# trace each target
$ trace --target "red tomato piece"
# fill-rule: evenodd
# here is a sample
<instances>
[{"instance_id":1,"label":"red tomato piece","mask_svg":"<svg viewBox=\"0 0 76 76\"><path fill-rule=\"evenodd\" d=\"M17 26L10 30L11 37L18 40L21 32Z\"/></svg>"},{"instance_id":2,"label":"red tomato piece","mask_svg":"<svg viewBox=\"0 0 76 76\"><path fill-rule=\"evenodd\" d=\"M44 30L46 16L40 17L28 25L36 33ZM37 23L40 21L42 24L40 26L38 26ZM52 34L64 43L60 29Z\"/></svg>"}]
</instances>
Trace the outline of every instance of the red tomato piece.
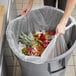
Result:
<instances>
[{"instance_id":1,"label":"red tomato piece","mask_svg":"<svg viewBox=\"0 0 76 76\"><path fill-rule=\"evenodd\" d=\"M41 56L41 51L37 51L37 55L40 56Z\"/></svg>"},{"instance_id":2,"label":"red tomato piece","mask_svg":"<svg viewBox=\"0 0 76 76\"><path fill-rule=\"evenodd\" d=\"M45 40L43 44L44 48L46 48L50 42L49 40Z\"/></svg>"},{"instance_id":3,"label":"red tomato piece","mask_svg":"<svg viewBox=\"0 0 76 76\"><path fill-rule=\"evenodd\" d=\"M50 31L49 34L50 35L55 35L55 32Z\"/></svg>"},{"instance_id":4,"label":"red tomato piece","mask_svg":"<svg viewBox=\"0 0 76 76\"><path fill-rule=\"evenodd\" d=\"M45 35L42 33L41 34L39 39L42 41L45 41L46 39Z\"/></svg>"},{"instance_id":5,"label":"red tomato piece","mask_svg":"<svg viewBox=\"0 0 76 76\"><path fill-rule=\"evenodd\" d=\"M35 52L34 48L30 48L32 47L28 48L27 55L30 55L35 53Z\"/></svg>"}]
</instances>

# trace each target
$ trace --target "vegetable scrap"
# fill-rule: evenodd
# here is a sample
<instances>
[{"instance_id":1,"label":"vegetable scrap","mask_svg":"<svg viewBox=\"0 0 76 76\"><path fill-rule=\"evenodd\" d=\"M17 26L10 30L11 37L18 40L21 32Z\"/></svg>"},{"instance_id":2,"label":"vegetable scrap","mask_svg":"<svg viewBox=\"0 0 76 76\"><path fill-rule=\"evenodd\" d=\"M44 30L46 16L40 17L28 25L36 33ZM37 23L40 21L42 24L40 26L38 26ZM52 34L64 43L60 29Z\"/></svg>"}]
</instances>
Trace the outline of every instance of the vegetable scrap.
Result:
<instances>
[{"instance_id":1,"label":"vegetable scrap","mask_svg":"<svg viewBox=\"0 0 76 76\"><path fill-rule=\"evenodd\" d=\"M39 32L35 34L29 33L31 34L27 35L24 33L22 33L19 37L19 41L20 43L25 45L25 47L22 47L21 50L24 55L33 56L41 56L41 55L45 49L54 37L55 36L55 32L53 31L49 31L51 32L44 32L46 33L40 32Z\"/></svg>"}]
</instances>

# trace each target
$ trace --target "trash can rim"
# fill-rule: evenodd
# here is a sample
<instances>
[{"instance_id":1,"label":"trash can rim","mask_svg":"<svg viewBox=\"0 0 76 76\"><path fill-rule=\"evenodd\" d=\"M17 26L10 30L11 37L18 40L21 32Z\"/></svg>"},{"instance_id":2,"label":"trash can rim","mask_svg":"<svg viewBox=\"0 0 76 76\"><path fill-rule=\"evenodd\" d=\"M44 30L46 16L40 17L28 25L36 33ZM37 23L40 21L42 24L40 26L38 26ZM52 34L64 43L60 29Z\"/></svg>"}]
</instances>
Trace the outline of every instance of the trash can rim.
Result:
<instances>
[{"instance_id":1,"label":"trash can rim","mask_svg":"<svg viewBox=\"0 0 76 76\"><path fill-rule=\"evenodd\" d=\"M54 58L54 59L48 60L48 62L55 61L55 60L59 60L67 56L68 54L70 54L70 52L72 52L72 50L69 50L76 47L75 45L76 44L76 41L74 42L74 45L71 47L68 51L65 52L63 55L61 55ZM17 19L20 19L23 18L24 16L19 17L11 21L10 24ZM57 11L60 11L60 12L65 13L62 10L53 7L50 7L56 9ZM76 20L71 15L70 18L72 22ZM17 55L17 53L12 50L15 53L15 55L17 55L19 58L24 61L25 58L23 59L21 57L19 57L19 55ZM18 54L22 54L20 52L18 52L18 49L16 49L18 53ZM8 35L7 31L6 31L6 35ZM20 56L25 57L23 55L20 55ZM10 40L7 38L8 41ZM11 43L10 41L9 43ZM11 33L10 34L11 35ZM48 6L47 6L48 7ZM9 26L9 25L8 26ZM8 27L7 28L8 28ZM11 40L12 41L12 40ZM26 57L26 56L25 56Z\"/></svg>"}]
</instances>

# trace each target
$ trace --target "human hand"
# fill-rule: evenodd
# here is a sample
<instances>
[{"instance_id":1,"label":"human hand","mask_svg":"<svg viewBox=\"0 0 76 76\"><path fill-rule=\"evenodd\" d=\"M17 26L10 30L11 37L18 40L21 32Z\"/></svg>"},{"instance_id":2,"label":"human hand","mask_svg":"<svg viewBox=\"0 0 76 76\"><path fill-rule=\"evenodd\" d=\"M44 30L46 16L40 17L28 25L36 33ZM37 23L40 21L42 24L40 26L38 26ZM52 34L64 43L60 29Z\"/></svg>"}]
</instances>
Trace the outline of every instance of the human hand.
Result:
<instances>
[{"instance_id":1,"label":"human hand","mask_svg":"<svg viewBox=\"0 0 76 76\"><path fill-rule=\"evenodd\" d=\"M56 30L56 35L60 35L65 33L65 29L66 27L67 21L59 21L61 22L57 25Z\"/></svg>"},{"instance_id":2,"label":"human hand","mask_svg":"<svg viewBox=\"0 0 76 76\"><path fill-rule=\"evenodd\" d=\"M22 15L26 16L31 9L32 6L30 5L31 4L27 5L27 7L23 9L22 8L21 15Z\"/></svg>"}]
</instances>

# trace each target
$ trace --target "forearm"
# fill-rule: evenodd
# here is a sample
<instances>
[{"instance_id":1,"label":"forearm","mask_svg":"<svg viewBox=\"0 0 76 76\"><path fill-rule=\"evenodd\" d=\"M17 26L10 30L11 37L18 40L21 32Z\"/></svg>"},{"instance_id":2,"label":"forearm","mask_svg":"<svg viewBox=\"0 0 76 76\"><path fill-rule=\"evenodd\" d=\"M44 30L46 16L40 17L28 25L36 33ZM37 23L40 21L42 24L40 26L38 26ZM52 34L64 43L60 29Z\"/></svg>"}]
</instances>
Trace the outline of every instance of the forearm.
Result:
<instances>
[{"instance_id":1,"label":"forearm","mask_svg":"<svg viewBox=\"0 0 76 76\"><path fill-rule=\"evenodd\" d=\"M61 22L65 22L66 23L68 19L71 14L76 3L76 0L67 0L67 2L64 14L61 20Z\"/></svg>"},{"instance_id":2,"label":"forearm","mask_svg":"<svg viewBox=\"0 0 76 76\"><path fill-rule=\"evenodd\" d=\"M34 0L29 0L27 4L27 5L24 6L24 9L28 7L28 6L32 7L33 3Z\"/></svg>"},{"instance_id":3,"label":"forearm","mask_svg":"<svg viewBox=\"0 0 76 76\"><path fill-rule=\"evenodd\" d=\"M32 5L33 4L33 0L29 0L28 4Z\"/></svg>"}]
</instances>

